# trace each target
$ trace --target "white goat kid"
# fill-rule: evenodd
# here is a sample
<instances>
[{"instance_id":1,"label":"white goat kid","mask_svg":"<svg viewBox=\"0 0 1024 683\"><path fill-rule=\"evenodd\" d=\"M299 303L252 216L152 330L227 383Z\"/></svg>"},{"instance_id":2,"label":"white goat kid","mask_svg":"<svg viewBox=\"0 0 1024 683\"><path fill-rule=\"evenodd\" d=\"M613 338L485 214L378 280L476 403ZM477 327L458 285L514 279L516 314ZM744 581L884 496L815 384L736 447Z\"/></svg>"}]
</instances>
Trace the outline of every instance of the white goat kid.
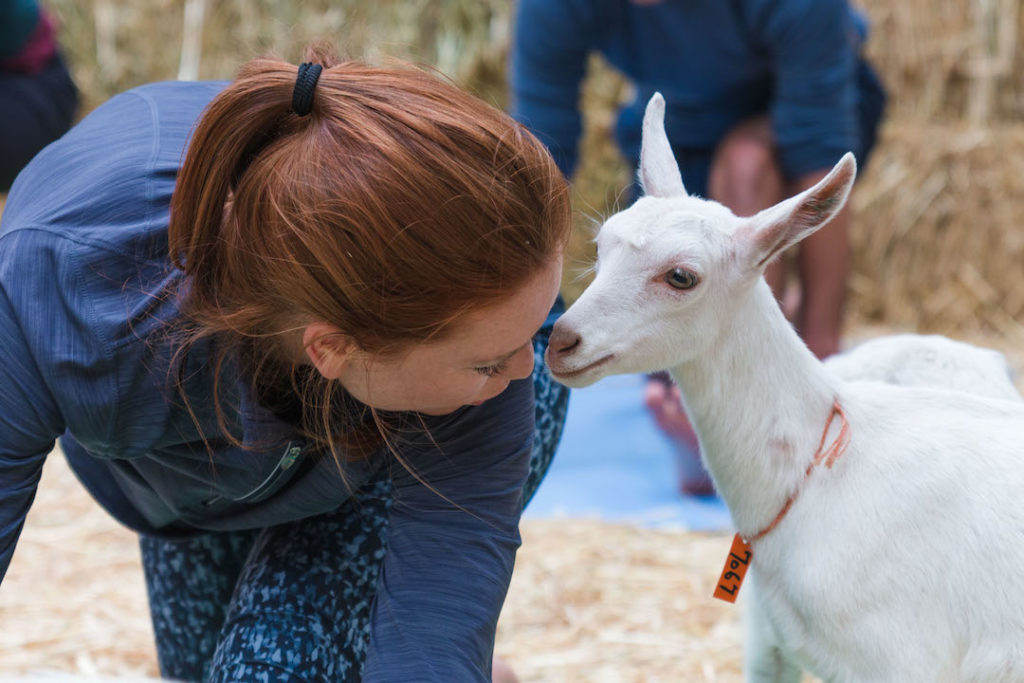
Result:
<instances>
[{"instance_id":1,"label":"white goat kid","mask_svg":"<svg viewBox=\"0 0 1024 683\"><path fill-rule=\"evenodd\" d=\"M995 398L1021 400L1021 396L1013 383L1008 362L1002 353L938 335L896 334L870 339L842 353L829 357L825 362L825 367L845 381L877 381L906 386L925 386L962 391Z\"/></svg>"},{"instance_id":2,"label":"white goat kid","mask_svg":"<svg viewBox=\"0 0 1024 683\"><path fill-rule=\"evenodd\" d=\"M707 466L741 536L751 541L758 610L769 622L789 660L828 681L964 681L983 682L1024 681L1024 434L1024 404L941 389L893 386L877 382L845 382L826 369L805 346L783 316L762 276L766 264L788 247L827 223L843 206L856 175L853 157L847 154L818 185L751 218L739 218L719 204L687 195L663 128L664 101L655 94L645 115L640 175L646 196L607 221L597 237L598 265L594 281L556 325L546 357L556 379L577 388L613 373L647 372L667 368L679 384ZM814 466L823 444L837 444L833 466ZM797 681L791 668L761 675L758 680Z\"/></svg>"}]
</instances>

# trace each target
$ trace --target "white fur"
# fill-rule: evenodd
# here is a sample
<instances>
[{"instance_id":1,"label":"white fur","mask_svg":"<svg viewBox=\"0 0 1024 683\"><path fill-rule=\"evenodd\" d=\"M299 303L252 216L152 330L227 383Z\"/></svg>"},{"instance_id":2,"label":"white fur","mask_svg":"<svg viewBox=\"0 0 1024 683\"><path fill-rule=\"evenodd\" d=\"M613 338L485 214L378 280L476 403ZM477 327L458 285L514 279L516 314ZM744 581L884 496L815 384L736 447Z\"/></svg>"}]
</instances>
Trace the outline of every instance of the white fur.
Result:
<instances>
[{"instance_id":1,"label":"white fur","mask_svg":"<svg viewBox=\"0 0 1024 683\"><path fill-rule=\"evenodd\" d=\"M879 337L864 342L847 351L828 358L824 363L828 369L845 381L878 381L896 385L952 389L1000 399L1023 400L1012 381L1008 363L1001 353L937 335L898 334ZM768 617L760 608L760 601L750 596L756 589L752 583L746 590L748 598L745 668L750 680L783 681L800 681L800 667L788 658L785 650Z\"/></svg>"},{"instance_id":2,"label":"white fur","mask_svg":"<svg viewBox=\"0 0 1024 683\"><path fill-rule=\"evenodd\" d=\"M1021 396L1013 383L1009 366L1005 357L1000 352L937 335L896 334L884 336L868 340L843 353L828 358L824 363L832 372L847 381L877 381L906 386L928 386L969 392L980 395L1012 400L1021 400Z\"/></svg>"},{"instance_id":3,"label":"white fur","mask_svg":"<svg viewBox=\"0 0 1024 683\"><path fill-rule=\"evenodd\" d=\"M797 681L797 665L828 681L962 681L982 683L1024 680L1024 403L932 386L897 386L876 381L845 381L818 361L789 326L761 275L766 264L783 250L827 223L843 206L855 177L855 161L847 154L820 184L751 218L738 218L722 205L685 195L680 182L675 195L646 196L607 221L598 235L598 265L594 281L557 324L548 349L548 364L557 379L571 386L584 386L608 374L671 369L698 435L706 465L741 534L750 538L769 525L795 490L800 494L776 529L753 543L756 610L784 651L790 666L763 673L748 671L751 680ZM852 431L848 448L832 469L820 466L804 479L835 399L844 407ZM660 95L654 95L644 122L644 148L664 148ZM645 187L674 187L675 176L661 178L663 161L640 171ZM691 270L700 280L692 289L673 289L665 277L675 269Z\"/></svg>"}]
</instances>

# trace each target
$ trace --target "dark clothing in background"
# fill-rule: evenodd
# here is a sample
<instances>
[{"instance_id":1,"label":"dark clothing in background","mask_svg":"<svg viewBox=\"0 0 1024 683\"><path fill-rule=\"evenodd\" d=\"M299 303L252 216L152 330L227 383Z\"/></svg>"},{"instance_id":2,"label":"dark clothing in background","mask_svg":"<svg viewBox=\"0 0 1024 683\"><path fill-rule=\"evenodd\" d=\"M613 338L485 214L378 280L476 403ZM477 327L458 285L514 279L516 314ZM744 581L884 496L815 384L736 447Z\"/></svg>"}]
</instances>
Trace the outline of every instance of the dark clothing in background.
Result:
<instances>
[{"instance_id":1,"label":"dark clothing in background","mask_svg":"<svg viewBox=\"0 0 1024 683\"><path fill-rule=\"evenodd\" d=\"M582 124L579 106L580 87L590 54L599 54L634 83L635 91L620 111L614 129L615 140L628 162L638 163L643 112L653 92L660 91L666 100L665 126L689 192L706 196L706 178L712 155L724 135L742 121L761 115L770 116L782 170L789 179L832 167L845 152L853 150L861 164L872 144L885 99L881 86L859 52L868 32L865 19L844 0L667 0L643 4L628 0L520 0L510 63L512 113L545 143L568 178L576 168Z\"/></svg>"},{"instance_id":2,"label":"dark clothing in background","mask_svg":"<svg viewBox=\"0 0 1024 683\"><path fill-rule=\"evenodd\" d=\"M0 0L0 193L9 190L18 172L44 147L67 131L71 127L78 102L78 93L65 63L58 50L53 23L34 0Z\"/></svg>"}]
</instances>

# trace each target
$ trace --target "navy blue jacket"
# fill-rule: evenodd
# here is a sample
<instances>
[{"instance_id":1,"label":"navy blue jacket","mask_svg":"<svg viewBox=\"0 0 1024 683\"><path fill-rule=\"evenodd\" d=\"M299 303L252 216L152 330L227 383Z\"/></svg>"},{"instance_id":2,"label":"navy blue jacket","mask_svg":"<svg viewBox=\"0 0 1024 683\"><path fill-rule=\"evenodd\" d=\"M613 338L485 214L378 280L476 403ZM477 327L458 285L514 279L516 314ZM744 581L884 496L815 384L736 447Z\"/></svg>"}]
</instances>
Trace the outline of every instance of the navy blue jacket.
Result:
<instances>
[{"instance_id":1,"label":"navy blue jacket","mask_svg":"<svg viewBox=\"0 0 1024 683\"><path fill-rule=\"evenodd\" d=\"M627 159L635 163L639 158L642 116L646 103L656 90L666 98L666 131L674 147L710 152L726 132L746 118L770 113L784 173L791 178L830 167L847 151L862 151L858 117L857 60L867 23L842 0L662 0L649 5L626 0L519 0L510 71L514 115L548 145L563 172L570 177L578 159L577 147L582 128L578 100L589 54L598 53L635 84L635 93L620 112L614 136Z\"/></svg>"},{"instance_id":2,"label":"navy blue jacket","mask_svg":"<svg viewBox=\"0 0 1024 683\"><path fill-rule=\"evenodd\" d=\"M58 437L72 468L94 497L124 524L143 533L176 536L215 530L259 528L334 510L379 467L391 468L394 492L387 551L372 618L372 644L364 670L365 680L489 681L494 634L520 540L517 532L535 417L531 380L515 381L499 398L440 417L426 418L432 438L410 436L403 440L402 457L451 502L436 495L384 452L346 470L344 483L332 458L311 454L292 428L255 403L243 377L225 379L225 406L238 406L230 418L249 448L234 448L220 438L211 402L212 374L203 370L203 349L193 358L187 391L201 423L196 425L168 380L172 346L165 327L179 312L175 291L182 274L169 265L167 235L169 201L190 132L201 111L223 83L159 83L128 91L99 107L60 140L43 150L15 181L0 226L0 578L6 570L38 482L44 459Z\"/></svg>"}]
</instances>

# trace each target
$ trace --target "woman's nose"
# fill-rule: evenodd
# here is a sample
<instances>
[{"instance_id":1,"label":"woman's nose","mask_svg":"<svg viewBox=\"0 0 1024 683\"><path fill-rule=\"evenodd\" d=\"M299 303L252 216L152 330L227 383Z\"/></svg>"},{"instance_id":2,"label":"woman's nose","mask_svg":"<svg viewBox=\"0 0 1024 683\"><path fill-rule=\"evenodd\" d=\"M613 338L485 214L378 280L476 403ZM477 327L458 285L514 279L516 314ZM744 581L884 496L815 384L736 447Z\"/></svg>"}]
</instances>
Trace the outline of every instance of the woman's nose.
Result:
<instances>
[{"instance_id":1,"label":"woman's nose","mask_svg":"<svg viewBox=\"0 0 1024 683\"><path fill-rule=\"evenodd\" d=\"M532 343L523 347L510 361L508 374L511 378L518 379L522 379L528 377L532 374L534 366L534 351Z\"/></svg>"}]
</instances>

